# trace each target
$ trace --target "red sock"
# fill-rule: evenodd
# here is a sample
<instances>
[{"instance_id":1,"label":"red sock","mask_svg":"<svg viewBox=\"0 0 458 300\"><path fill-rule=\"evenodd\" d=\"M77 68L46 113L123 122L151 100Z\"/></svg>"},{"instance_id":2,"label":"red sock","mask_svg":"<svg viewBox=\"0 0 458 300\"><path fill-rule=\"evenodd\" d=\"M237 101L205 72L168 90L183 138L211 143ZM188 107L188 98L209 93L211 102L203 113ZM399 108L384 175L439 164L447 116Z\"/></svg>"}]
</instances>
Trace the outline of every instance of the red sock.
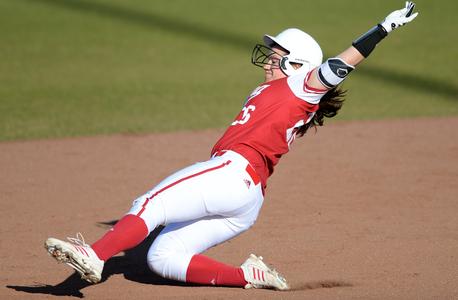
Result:
<instances>
[{"instance_id":1,"label":"red sock","mask_svg":"<svg viewBox=\"0 0 458 300\"><path fill-rule=\"evenodd\" d=\"M135 247L139 244L148 236L149 232L144 220L137 216L129 214L120 219L110 231L109 231L100 239L93 244L92 247L95 252L101 260L105 261L122 251Z\"/></svg>"},{"instance_id":2,"label":"red sock","mask_svg":"<svg viewBox=\"0 0 458 300\"><path fill-rule=\"evenodd\" d=\"M233 267L219 262L202 255L194 255L191 260L187 270L186 278L186 282L210 285L227 286L244 287L247 283L244 278L242 269L239 267Z\"/></svg>"}]
</instances>

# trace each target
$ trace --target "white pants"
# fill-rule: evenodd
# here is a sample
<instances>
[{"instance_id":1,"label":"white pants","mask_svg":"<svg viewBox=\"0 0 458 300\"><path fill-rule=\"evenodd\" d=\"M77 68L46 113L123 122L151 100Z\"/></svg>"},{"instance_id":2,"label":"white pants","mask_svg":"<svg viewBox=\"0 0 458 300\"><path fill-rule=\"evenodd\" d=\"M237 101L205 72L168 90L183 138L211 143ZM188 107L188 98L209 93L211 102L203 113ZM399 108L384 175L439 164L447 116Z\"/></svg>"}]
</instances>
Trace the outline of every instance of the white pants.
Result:
<instances>
[{"instance_id":1,"label":"white pants","mask_svg":"<svg viewBox=\"0 0 458 300\"><path fill-rule=\"evenodd\" d=\"M244 157L232 151L227 151L223 155L214 157L205 162L200 162L179 171L168 177L147 193L134 201L131 210L127 213L139 216L144 220L150 232L160 225L166 226L152 244L147 257L148 265L153 271L166 278L182 281L186 281L186 271L192 256L234 237L251 227L257 218L263 201L263 196L260 183L246 170L251 167Z\"/></svg>"}]
</instances>

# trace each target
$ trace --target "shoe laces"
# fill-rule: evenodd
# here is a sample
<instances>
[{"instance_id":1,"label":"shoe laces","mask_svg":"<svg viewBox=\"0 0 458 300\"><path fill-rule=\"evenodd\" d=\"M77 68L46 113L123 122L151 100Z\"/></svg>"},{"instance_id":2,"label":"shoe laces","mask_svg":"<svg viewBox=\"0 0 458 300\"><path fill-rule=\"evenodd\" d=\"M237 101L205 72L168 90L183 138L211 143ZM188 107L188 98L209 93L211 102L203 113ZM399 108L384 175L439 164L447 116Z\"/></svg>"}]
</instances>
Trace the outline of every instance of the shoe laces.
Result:
<instances>
[{"instance_id":1,"label":"shoe laces","mask_svg":"<svg viewBox=\"0 0 458 300\"><path fill-rule=\"evenodd\" d=\"M67 237L67 239L70 243L81 246L86 247L90 246L89 245L85 243L85 241L83 236L79 231L76 235L76 237Z\"/></svg>"}]
</instances>

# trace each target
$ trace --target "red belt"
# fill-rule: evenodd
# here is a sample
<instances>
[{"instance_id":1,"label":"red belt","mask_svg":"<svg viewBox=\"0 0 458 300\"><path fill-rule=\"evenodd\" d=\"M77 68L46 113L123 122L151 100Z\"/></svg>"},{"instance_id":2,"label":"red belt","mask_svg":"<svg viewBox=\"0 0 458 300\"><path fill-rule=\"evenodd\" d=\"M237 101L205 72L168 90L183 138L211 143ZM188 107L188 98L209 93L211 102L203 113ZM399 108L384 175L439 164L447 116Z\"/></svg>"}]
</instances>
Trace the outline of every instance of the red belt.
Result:
<instances>
[{"instance_id":1,"label":"red belt","mask_svg":"<svg viewBox=\"0 0 458 300\"><path fill-rule=\"evenodd\" d=\"M260 178L253 167L248 163L245 169L251 178L254 184L257 185L259 182L260 184ZM221 156L228 151L225 150L221 150L216 152L213 154L214 157Z\"/></svg>"},{"instance_id":2,"label":"red belt","mask_svg":"<svg viewBox=\"0 0 458 300\"><path fill-rule=\"evenodd\" d=\"M249 164L247 164L246 171L250 176L253 181L253 182L256 186L260 181L260 178L253 167Z\"/></svg>"}]
</instances>

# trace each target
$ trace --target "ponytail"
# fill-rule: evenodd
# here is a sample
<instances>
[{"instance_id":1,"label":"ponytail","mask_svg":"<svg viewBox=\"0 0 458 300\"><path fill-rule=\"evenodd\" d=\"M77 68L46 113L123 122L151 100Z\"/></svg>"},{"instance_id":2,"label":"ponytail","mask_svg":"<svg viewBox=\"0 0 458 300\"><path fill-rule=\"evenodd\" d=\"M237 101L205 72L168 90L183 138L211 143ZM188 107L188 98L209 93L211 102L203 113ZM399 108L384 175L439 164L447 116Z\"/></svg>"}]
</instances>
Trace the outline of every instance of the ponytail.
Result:
<instances>
[{"instance_id":1,"label":"ponytail","mask_svg":"<svg viewBox=\"0 0 458 300\"><path fill-rule=\"evenodd\" d=\"M324 117L331 118L335 116L341 108L345 99L344 99L347 91L343 90L336 86L328 91L320 100L319 107L315 114L309 122L299 128L296 134L301 137L306 133L309 128L314 127L316 131L318 126L323 126L324 122Z\"/></svg>"}]
</instances>

